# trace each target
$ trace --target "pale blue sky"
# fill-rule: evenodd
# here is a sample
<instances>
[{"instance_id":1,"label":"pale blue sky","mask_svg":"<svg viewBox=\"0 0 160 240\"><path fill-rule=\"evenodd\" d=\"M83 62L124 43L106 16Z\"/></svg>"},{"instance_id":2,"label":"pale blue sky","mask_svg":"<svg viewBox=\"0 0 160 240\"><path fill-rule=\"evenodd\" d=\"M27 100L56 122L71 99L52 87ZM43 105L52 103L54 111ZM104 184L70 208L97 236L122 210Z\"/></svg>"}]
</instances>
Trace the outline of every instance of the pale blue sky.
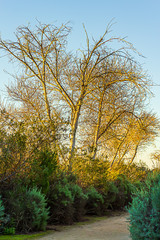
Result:
<instances>
[{"instance_id":1,"label":"pale blue sky","mask_svg":"<svg viewBox=\"0 0 160 240\"><path fill-rule=\"evenodd\" d=\"M143 64L144 69L147 70L153 81L160 85L160 4L160 0L83 0L79 1L71 0L66 1L64 0L30 0L26 1L22 0L0 0L0 33L3 39L13 39L13 34L19 25L26 25L29 23L32 25L36 24L36 18L43 23L52 23L60 25L62 23L70 22L73 29L70 39L69 47L73 49L77 49L82 46L85 38L82 25L84 22L89 35L97 38L102 35L109 21L114 18L115 23L112 28L112 34L115 36L119 36L123 37L127 36L127 40L133 43L134 45L146 58L137 57L138 61ZM3 99L4 93L4 84L8 84L10 80L10 76L5 73L4 69L10 72L12 68L7 58L3 57L1 52L0 55L0 95ZM160 87L153 87L152 90L155 95L147 109L154 111L160 118Z\"/></svg>"}]
</instances>

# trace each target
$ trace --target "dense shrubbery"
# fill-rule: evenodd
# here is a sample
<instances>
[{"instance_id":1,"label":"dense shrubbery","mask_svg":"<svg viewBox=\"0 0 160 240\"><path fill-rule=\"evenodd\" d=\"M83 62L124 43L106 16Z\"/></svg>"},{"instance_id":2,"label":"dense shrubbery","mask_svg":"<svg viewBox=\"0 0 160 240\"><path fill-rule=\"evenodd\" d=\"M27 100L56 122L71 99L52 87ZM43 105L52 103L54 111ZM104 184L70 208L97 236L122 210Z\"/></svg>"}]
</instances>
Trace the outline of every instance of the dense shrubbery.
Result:
<instances>
[{"instance_id":1,"label":"dense shrubbery","mask_svg":"<svg viewBox=\"0 0 160 240\"><path fill-rule=\"evenodd\" d=\"M160 239L160 200L159 202L160 196L160 175L157 175L153 176L153 175L149 177L148 178L141 188L136 192L134 197L130 209L129 207L130 219L130 230L131 236L133 240L138 240L136 239L143 240L152 239L156 240Z\"/></svg>"},{"instance_id":2,"label":"dense shrubbery","mask_svg":"<svg viewBox=\"0 0 160 240\"><path fill-rule=\"evenodd\" d=\"M76 184L72 183L73 184L70 184L69 188L72 194L74 200L73 203L74 212L73 216L73 220L76 221L80 221L85 214L86 212L85 208L88 198L87 194L84 193L81 187Z\"/></svg>"},{"instance_id":3,"label":"dense shrubbery","mask_svg":"<svg viewBox=\"0 0 160 240\"><path fill-rule=\"evenodd\" d=\"M101 215L102 211L102 206L104 202L104 200L102 194L98 193L96 189L94 187L90 187L87 191L88 201L87 199L86 210L87 214L100 215Z\"/></svg>"},{"instance_id":4,"label":"dense shrubbery","mask_svg":"<svg viewBox=\"0 0 160 240\"><path fill-rule=\"evenodd\" d=\"M115 181L114 183L117 189L117 191L115 195L115 198L112 203L112 208L115 209L122 209L126 206L131 202L132 198L131 198L133 190L134 190L134 185L129 181L125 175L119 175Z\"/></svg>"},{"instance_id":5,"label":"dense shrubbery","mask_svg":"<svg viewBox=\"0 0 160 240\"><path fill-rule=\"evenodd\" d=\"M79 166L77 161L75 162L74 169L76 174L66 172L64 168L62 169L58 163L56 153L51 151L45 146L42 148L35 151L31 159L29 168L27 168L27 172L23 171L15 175L11 176L10 180L4 182L0 187L0 195L2 195L2 202L0 202L0 221L2 221L0 231L4 234L12 234L16 231L21 232L28 232L36 230L44 230L47 223L52 224L71 224L76 221L80 221L85 214L94 215L99 215L106 214L109 209L115 210L118 209L123 209L130 202L133 189L133 184L128 177L130 169L126 170L124 165L112 170L109 166L109 163L99 159L94 160L89 158L81 160L84 165ZM140 183L136 183L137 187L141 185ZM144 177L143 171L141 171Z\"/></svg>"},{"instance_id":6,"label":"dense shrubbery","mask_svg":"<svg viewBox=\"0 0 160 240\"><path fill-rule=\"evenodd\" d=\"M113 209L113 207L112 206L116 199L118 193L118 189L114 182L112 181L106 181L106 183L102 192L103 197L104 201L103 208L103 213L104 213L109 209Z\"/></svg>"},{"instance_id":7,"label":"dense shrubbery","mask_svg":"<svg viewBox=\"0 0 160 240\"><path fill-rule=\"evenodd\" d=\"M33 159L32 158L30 173L29 171L29 175L27 178L28 185L35 187L35 186L41 189L41 190L45 195L49 190L49 183L51 176L55 173L57 166L57 155L54 151L50 151L50 150L46 148L42 150L39 150L41 151L36 150L36 153Z\"/></svg>"},{"instance_id":8,"label":"dense shrubbery","mask_svg":"<svg viewBox=\"0 0 160 240\"><path fill-rule=\"evenodd\" d=\"M59 224L71 224L75 221L79 221L84 214L101 215L106 213L108 209L122 209L130 202L131 198L131 190L133 185L129 182L125 176L120 176L114 181L108 181L106 178L106 181L102 183L104 184L103 188L97 189L93 186L88 187L83 189L76 183L77 181L74 175L68 175L61 172L54 177L50 183L50 189L47 195L48 203L50 210L50 214L49 223Z\"/></svg>"},{"instance_id":9,"label":"dense shrubbery","mask_svg":"<svg viewBox=\"0 0 160 240\"><path fill-rule=\"evenodd\" d=\"M50 217L49 222L51 223L55 223L72 224L74 220L75 221L79 221L85 213L85 209L84 208L86 203L87 197L87 195L83 193L83 191L81 187L76 184L74 175L67 175L63 173L59 173L53 180L52 178L52 182L50 185L50 190L48 194L47 195L48 199L48 203L50 210Z\"/></svg>"},{"instance_id":10,"label":"dense shrubbery","mask_svg":"<svg viewBox=\"0 0 160 240\"><path fill-rule=\"evenodd\" d=\"M61 176L60 178L59 176L55 178L54 179L50 185L50 189L48 195L47 193L48 200L48 204L50 208L50 215L49 222L52 223L61 223L65 224L66 223L71 224L73 221L73 216L74 212L73 207L74 198L73 197L68 183L67 178Z\"/></svg>"},{"instance_id":11,"label":"dense shrubbery","mask_svg":"<svg viewBox=\"0 0 160 240\"><path fill-rule=\"evenodd\" d=\"M27 177L29 178L18 176L8 183L1 185L0 192L2 196L2 200L0 203L0 221L4 221L1 227L1 231L4 234L14 233L15 231L22 232L28 232L36 230L44 230L48 221L49 224L71 224L76 221L80 221L85 214L94 215L99 215L106 214L109 209L115 210L118 209L123 209L131 200L131 196L133 188L133 184L128 179L125 175L117 175L112 181L101 177L98 182L98 177L94 180L90 186L89 182L87 187L80 186L79 178L73 174L66 173L55 166L55 161L53 161L52 175L48 166L52 165L51 160L54 156L48 152L42 152L39 159L41 159L40 163L44 163L44 158L47 157L48 161L44 164L37 165L43 168L34 169L31 173L35 172L35 182L32 174ZM43 179L46 171L46 176L47 180L42 179L38 182L38 172L45 173L41 175ZM42 191L47 193L45 195L41 193ZM38 190L37 185L42 190Z\"/></svg>"},{"instance_id":12,"label":"dense shrubbery","mask_svg":"<svg viewBox=\"0 0 160 240\"><path fill-rule=\"evenodd\" d=\"M1 183L0 188L0 194L3 198L0 202L0 232L4 234L12 234L16 231L21 232L28 232L36 230L44 230L47 223L52 224L71 224L76 221L80 221L85 214L99 215L106 214L109 209L122 209L130 202L133 188L133 183L137 180L141 181L145 179L148 170L142 166L138 167L136 165L128 166L121 160L121 164L115 164L112 169L109 161L99 158L94 159L89 156L74 156L72 164L72 174L67 172L68 170L67 162L61 165L58 161L58 153L51 146L46 138L47 134L45 136L45 142L41 133L41 128L36 130L36 137L34 131L27 132L24 128L23 122L19 124L11 122L11 129L10 133L0 130L0 141L1 145L0 154L0 179ZM47 133L47 125L45 133Z\"/></svg>"},{"instance_id":13,"label":"dense shrubbery","mask_svg":"<svg viewBox=\"0 0 160 240\"><path fill-rule=\"evenodd\" d=\"M2 233L4 229L4 213L5 215L4 210L5 209L3 203L1 199L1 195L0 197L0 233Z\"/></svg>"},{"instance_id":14,"label":"dense shrubbery","mask_svg":"<svg viewBox=\"0 0 160 240\"><path fill-rule=\"evenodd\" d=\"M26 187L20 185L16 185L11 191L11 189L6 192L3 193L3 201L5 206L5 210L8 215L9 213L10 219L9 217L10 220L6 226L9 228L13 228L14 227L17 231L24 232L29 232L35 230L45 230L47 222L48 216L48 210L46 206L47 205L45 197L39 190L35 188L31 189L27 189Z\"/></svg>"}]
</instances>

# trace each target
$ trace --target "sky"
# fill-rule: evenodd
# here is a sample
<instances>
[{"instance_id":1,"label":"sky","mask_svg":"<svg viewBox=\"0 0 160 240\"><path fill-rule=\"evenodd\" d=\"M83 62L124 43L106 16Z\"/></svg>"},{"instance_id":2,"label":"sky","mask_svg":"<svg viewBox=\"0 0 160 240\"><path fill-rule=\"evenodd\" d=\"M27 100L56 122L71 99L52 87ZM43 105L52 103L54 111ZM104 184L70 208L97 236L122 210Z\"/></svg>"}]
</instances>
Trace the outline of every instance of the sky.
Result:
<instances>
[{"instance_id":1,"label":"sky","mask_svg":"<svg viewBox=\"0 0 160 240\"><path fill-rule=\"evenodd\" d=\"M160 85L160 59L160 0L83 0L79 1L71 0L30 0L26 1L18 0L0 0L0 34L3 39L9 39L13 41L17 26L27 25L29 24L34 27L37 23L37 20L43 23L49 23L57 25L69 22L72 28L72 32L69 38L69 48L74 51L80 47L84 46L85 36L83 28L83 23L85 26L89 36L92 36L96 39L103 34L109 22L112 20L113 24L112 29L112 36L127 37L126 39L133 44L136 49L145 57L136 56L136 60L140 62L147 73L155 84L151 89L154 95L150 102L147 110L156 113L160 119ZM3 100L6 95L5 90L5 85L8 85L12 80L10 75L5 72L14 72L13 67L9 61L9 59L0 52L0 96ZM150 152L160 149L160 139L158 138L153 146L148 147L145 151L142 151L139 157L150 165L151 165L149 158Z\"/></svg>"}]
</instances>

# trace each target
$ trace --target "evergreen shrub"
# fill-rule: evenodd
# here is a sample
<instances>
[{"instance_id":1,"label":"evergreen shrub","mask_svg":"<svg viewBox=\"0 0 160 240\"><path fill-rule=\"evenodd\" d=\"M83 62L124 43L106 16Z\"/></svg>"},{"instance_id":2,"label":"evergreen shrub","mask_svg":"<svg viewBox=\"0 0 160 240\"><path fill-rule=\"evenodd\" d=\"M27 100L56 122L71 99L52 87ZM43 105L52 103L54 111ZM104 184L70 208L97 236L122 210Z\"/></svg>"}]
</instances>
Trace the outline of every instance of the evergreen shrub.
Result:
<instances>
[{"instance_id":1,"label":"evergreen shrub","mask_svg":"<svg viewBox=\"0 0 160 240\"><path fill-rule=\"evenodd\" d=\"M156 175L158 176L153 176L148 178L141 189L136 192L133 198L133 199L132 203L129 209L129 213L130 215L129 219L130 223L130 233L133 240L147 240L152 239L156 240L160 239L160 175Z\"/></svg>"},{"instance_id":2,"label":"evergreen shrub","mask_svg":"<svg viewBox=\"0 0 160 240\"><path fill-rule=\"evenodd\" d=\"M6 214L5 212L5 208L3 202L1 198L1 194L0 196L0 233L4 234L10 223L10 218L9 214ZM15 228L13 232L14 234L15 232Z\"/></svg>"},{"instance_id":3,"label":"evergreen shrub","mask_svg":"<svg viewBox=\"0 0 160 240\"><path fill-rule=\"evenodd\" d=\"M116 192L114 201L112 203L112 208L116 210L117 209L123 209L131 203L132 199L132 193L134 190L134 185L129 181L125 175L119 175L115 181L114 183L117 189L117 192Z\"/></svg>"},{"instance_id":4,"label":"evergreen shrub","mask_svg":"<svg viewBox=\"0 0 160 240\"><path fill-rule=\"evenodd\" d=\"M42 190L40 191L46 195L49 190L49 182L51 177L55 172L57 168L57 154L47 149L42 149L44 150L37 150L31 164L31 169L27 178L28 185L32 187L37 187Z\"/></svg>"},{"instance_id":5,"label":"evergreen shrub","mask_svg":"<svg viewBox=\"0 0 160 240\"><path fill-rule=\"evenodd\" d=\"M17 186L17 188L15 188L6 193L5 198L6 211L9 213L14 222L16 230L20 232L28 232L36 230L45 230L47 223L48 216L49 212L47 208L47 205L45 197L37 188L29 189L29 191L26 187L22 186Z\"/></svg>"},{"instance_id":6,"label":"evergreen shrub","mask_svg":"<svg viewBox=\"0 0 160 240\"><path fill-rule=\"evenodd\" d=\"M104 200L102 194L97 191L94 187L90 187L87 191L87 196L88 198L86 206L86 212L87 214L96 215L101 215L102 213L102 205L104 204Z\"/></svg>"},{"instance_id":7,"label":"evergreen shrub","mask_svg":"<svg viewBox=\"0 0 160 240\"><path fill-rule=\"evenodd\" d=\"M76 184L76 177L73 173L71 174L67 174L64 172L59 172L52 180L52 184L50 181L50 189L47 195L48 203L48 205L50 209L50 214L49 223L52 224L52 223L57 224L71 224L75 221L80 221L82 217L85 213L85 207L88 198L86 194L85 194L80 186Z\"/></svg>"},{"instance_id":8,"label":"evergreen shrub","mask_svg":"<svg viewBox=\"0 0 160 240\"><path fill-rule=\"evenodd\" d=\"M87 201L88 197L85 193L84 195L82 188L76 184L70 184L69 189L70 189L74 200L73 201L74 212L73 219L75 221L80 221L85 214L85 208Z\"/></svg>"},{"instance_id":9,"label":"evergreen shrub","mask_svg":"<svg viewBox=\"0 0 160 240\"><path fill-rule=\"evenodd\" d=\"M71 224L73 223L74 209L73 205L74 201L74 197L72 195L71 189L66 177L62 175L59 175L54 178L50 184L50 188L49 191L47 195L48 201L48 205L50 209L49 223L60 224Z\"/></svg>"},{"instance_id":10,"label":"evergreen shrub","mask_svg":"<svg viewBox=\"0 0 160 240\"><path fill-rule=\"evenodd\" d=\"M103 213L104 213L109 209L113 209L113 205L116 200L118 192L118 188L117 187L114 183L115 182L110 181L106 181L106 185L105 183L102 193L102 195L104 200L103 207Z\"/></svg>"},{"instance_id":11,"label":"evergreen shrub","mask_svg":"<svg viewBox=\"0 0 160 240\"><path fill-rule=\"evenodd\" d=\"M0 233L2 233L4 228L4 211L5 209L3 203L1 199L1 195L0 198Z\"/></svg>"}]
</instances>

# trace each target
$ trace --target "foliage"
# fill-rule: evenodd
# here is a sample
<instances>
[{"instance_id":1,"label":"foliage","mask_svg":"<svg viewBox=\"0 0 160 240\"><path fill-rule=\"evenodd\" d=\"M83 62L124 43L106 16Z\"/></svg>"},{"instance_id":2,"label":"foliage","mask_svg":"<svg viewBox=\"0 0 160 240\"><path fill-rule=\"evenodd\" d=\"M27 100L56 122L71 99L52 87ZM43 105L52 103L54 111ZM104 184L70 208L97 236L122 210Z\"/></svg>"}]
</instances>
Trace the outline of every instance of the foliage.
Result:
<instances>
[{"instance_id":1,"label":"foliage","mask_svg":"<svg viewBox=\"0 0 160 240\"><path fill-rule=\"evenodd\" d=\"M129 209L130 217L130 231L132 239L146 240L153 239L158 240L160 237L160 206L159 202L160 194L160 175L150 175L149 177L141 189L135 193L131 206Z\"/></svg>"},{"instance_id":2,"label":"foliage","mask_svg":"<svg viewBox=\"0 0 160 240\"><path fill-rule=\"evenodd\" d=\"M48 189L48 184L49 178L57 167L58 157L57 152L53 148L52 144L49 142L48 138L50 138L49 134L47 131L48 127L44 126L43 128L39 126L39 123L34 120L21 119L17 120L15 117L11 117L4 108L0 120L0 163L1 167L0 172L0 181L5 181L13 177L20 176L26 177L30 182L31 186L39 185L43 190Z\"/></svg>"},{"instance_id":3,"label":"foliage","mask_svg":"<svg viewBox=\"0 0 160 240\"><path fill-rule=\"evenodd\" d=\"M116 179L120 176L126 176L127 181L134 183L134 182L139 181L144 181L147 175L150 171L145 165L146 164L133 164L129 165L127 162L121 161L121 163L120 164L116 163L111 167L111 163L107 160L102 158L97 158L93 160L91 157L84 155L86 156L75 156L73 163L73 170L76 174L77 176L78 182L81 186L85 188L90 186L90 185L94 186L98 190L103 192L109 183L110 182L116 182Z\"/></svg>"},{"instance_id":4,"label":"foliage","mask_svg":"<svg viewBox=\"0 0 160 240\"><path fill-rule=\"evenodd\" d=\"M50 183L50 189L48 194L47 195L48 200L48 204L50 208L50 217L49 222L58 224L59 223L67 224L71 224L75 221L80 221L82 217L85 213L85 207L87 200L87 196L83 191L81 187L76 184L76 176L72 173L67 173L60 171L52 178L52 179Z\"/></svg>"},{"instance_id":5,"label":"foliage","mask_svg":"<svg viewBox=\"0 0 160 240\"><path fill-rule=\"evenodd\" d=\"M35 155L31 163L31 169L29 173L28 180L29 180L28 184L32 186L36 186L41 189L42 192L46 194L49 190L49 181L51 177L56 170L57 166L57 154L54 152L46 148L43 150L36 150Z\"/></svg>"},{"instance_id":6,"label":"foliage","mask_svg":"<svg viewBox=\"0 0 160 240\"><path fill-rule=\"evenodd\" d=\"M73 206L74 198L70 189L67 178L62 174L61 176L61 173L58 177L58 175L54 177L54 178L50 184L50 188L48 193L47 195L48 201L48 205L50 209L50 213L49 222L58 224L59 223L68 224L72 224L73 220L74 209Z\"/></svg>"},{"instance_id":7,"label":"foliage","mask_svg":"<svg viewBox=\"0 0 160 240\"><path fill-rule=\"evenodd\" d=\"M0 232L3 232L4 224L4 211L5 209L2 202L1 197L0 198Z\"/></svg>"},{"instance_id":8,"label":"foliage","mask_svg":"<svg viewBox=\"0 0 160 240\"><path fill-rule=\"evenodd\" d=\"M71 191L72 195L74 199L73 205L74 209L74 213L73 218L74 221L80 221L84 215L85 213L85 206L87 202L88 196L87 194L84 194L82 188L76 184L70 184L69 188Z\"/></svg>"},{"instance_id":9,"label":"foliage","mask_svg":"<svg viewBox=\"0 0 160 240\"><path fill-rule=\"evenodd\" d=\"M117 197L118 192L118 188L113 181L106 181L106 185L105 183L102 193L102 194L104 201L102 208L103 206L103 213L104 213L109 209L114 209L114 207L113 207Z\"/></svg>"},{"instance_id":10,"label":"foliage","mask_svg":"<svg viewBox=\"0 0 160 240\"><path fill-rule=\"evenodd\" d=\"M91 188L87 189L87 194L88 198L86 206L86 213L89 214L97 215L101 215L102 211L101 212L102 208L102 205L104 202L103 196L99 193L98 192L94 187L89 187Z\"/></svg>"},{"instance_id":11,"label":"foliage","mask_svg":"<svg viewBox=\"0 0 160 240\"><path fill-rule=\"evenodd\" d=\"M5 227L3 233L5 235L14 235L16 230L15 227Z\"/></svg>"},{"instance_id":12,"label":"foliage","mask_svg":"<svg viewBox=\"0 0 160 240\"><path fill-rule=\"evenodd\" d=\"M4 207L0 196L0 221L2 221L4 216Z\"/></svg>"},{"instance_id":13,"label":"foliage","mask_svg":"<svg viewBox=\"0 0 160 240\"><path fill-rule=\"evenodd\" d=\"M21 167L19 166L23 165L24 167L26 143L26 138L25 134L20 131L19 127L16 126L19 124L13 123L12 122L12 127L14 128L10 128L10 126L6 126L9 128L8 131L8 132L1 129L0 130L0 146L1 144L0 153L0 163L1 167L0 171L2 178L1 180L9 175L12 175L14 171L15 174L18 170L18 172L22 170L23 171ZM13 131L11 130L14 129Z\"/></svg>"},{"instance_id":14,"label":"foliage","mask_svg":"<svg viewBox=\"0 0 160 240\"><path fill-rule=\"evenodd\" d=\"M23 186L19 185L20 186L16 186L13 190L11 190L4 194L6 210L14 220L15 227L17 231L24 232L29 232L35 230L45 230L47 222L48 216L48 210L46 207L46 202L45 197L37 188L29 189L28 189Z\"/></svg>"},{"instance_id":15,"label":"foliage","mask_svg":"<svg viewBox=\"0 0 160 240\"><path fill-rule=\"evenodd\" d=\"M5 233L6 229L8 229L8 225L9 226L11 222L10 219L10 215L5 213L5 208L1 198L1 195L0 198L0 233L6 234Z\"/></svg>"},{"instance_id":16,"label":"foliage","mask_svg":"<svg viewBox=\"0 0 160 240\"><path fill-rule=\"evenodd\" d=\"M132 193L134 190L134 185L138 185L138 183L140 187L140 182L144 180L149 172L149 170L143 165L138 165L134 164L132 165L128 165L122 161L120 164L116 164L112 167L110 167L110 162L106 160L100 159L92 159L86 156L82 157L75 157L73 164L73 168L77 175L78 182L81 186L86 188L92 185L96 190L102 194L104 202L104 204L102 204L103 212L106 212L109 207L113 210L118 209L122 209L132 201Z\"/></svg>"},{"instance_id":17,"label":"foliage","mask_svg":"<svg viewBox=\"0 0 160 240\"><path fill-rule=\"evenodd\" d=\"M160 169L160 151L158 151L160 150L156 151L151 155L152 159L153 166L154 170L159 171Z\"/></svg>"},{"instance_id":18,"label":"foliage","mask_svg":"<svg viewBox=\"0 0 160 240\"><path fill-rule=\"evenodd\" d=\"M72 169L73 167L73 170L76 174L78 179L78 183L83 187L86 188L90 186L92 186L99 189L99 190L102 189L105 183L109 176L109 162L102 159L98 159L98 158L93 160L91 157L85 156L79 157L81 156L76 156L74 159Z\"/></svg>"},{"instance_id":19,"label":"foliage","mask_svg":"<svg viewBox=\"0 0 160 240\"><path fill-rule=\"evenodd\" d=\"M40 230L45 230L46 228L48 217L48 212L49 214L47 207L46 209L47 204L46 202L45 195L44 195L37 189L38 188L28 189L27 194L28 200L26 206L30 210L32 211L32 225L33 229ZM27 208L26 210L28 210Z\"/></svg>"},{"instance_id":20,"label":"foliage","mask_svg":"<svg viewBox=\"0 0 160 240\"><path fill-rule=\"evenodd\" d=\"M134 189L134 185L129 181L125 175L119 175L115 181L114 183L117 188L117 192L115 198L115 199L112 204L112 208L115 209L122 209L130 203L132 199L132 193Z\"/></svg>"}]
</instances>

